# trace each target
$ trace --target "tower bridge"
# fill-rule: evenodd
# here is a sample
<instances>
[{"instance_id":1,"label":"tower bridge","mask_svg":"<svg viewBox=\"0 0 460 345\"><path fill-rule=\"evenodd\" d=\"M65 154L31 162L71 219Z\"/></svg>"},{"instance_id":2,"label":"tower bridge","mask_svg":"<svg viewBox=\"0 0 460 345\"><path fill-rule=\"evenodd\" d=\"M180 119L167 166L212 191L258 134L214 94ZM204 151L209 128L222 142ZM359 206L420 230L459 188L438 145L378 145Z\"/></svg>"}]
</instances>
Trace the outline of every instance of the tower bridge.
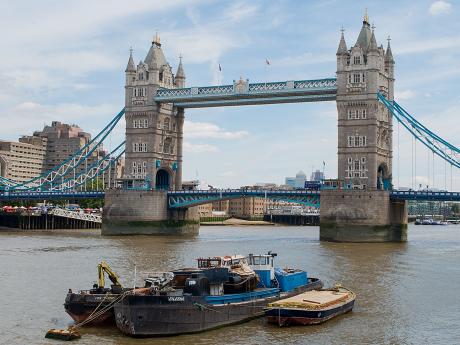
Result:
<instances>
[{"instance_id":1,"label":"tower bridge","mask_svg":"<svg viewBox=\"0 0 460 345\"><path fill-rule=\"evenodd\" d=\"M389 40L386 47L378 45L366 15L355 44L348 48L342 31L336 55L337 61L336 77L313 80L291 80L278 82L252 83L241 78L228 85L193 87L185 87L186 76L181 58L175 75L163 53L160 38L156 35L146 57L136 65L131 50L125 73L125 105L122 111L85 147L53 170L24 184L0 178L0 199L25 199L46 196L104 197L103 234L181 234L197 232L199 227L197 205L220 200L250 196L290 201L316 206L321 205L320 239L334 241L405 241L407 233L407 200L460 200L460 194L452 192L406 191L392 190L393 119L397 120L419 141L435 154L453 166L460 167L460 150L429 130L394 100L394 62ZM197 108L305 102L336 101L338 116L338 187L316 191L244 190L182 191L183 129L186 108ZM77 175L75 168L84 164L89 153L104 141L123 115L126 121L126 140L111 153ZM124 153L125 159L125 174L118 184L119 188L89 193L81 190L86 183L94 179Z\"/></svg>"}]
</instances>

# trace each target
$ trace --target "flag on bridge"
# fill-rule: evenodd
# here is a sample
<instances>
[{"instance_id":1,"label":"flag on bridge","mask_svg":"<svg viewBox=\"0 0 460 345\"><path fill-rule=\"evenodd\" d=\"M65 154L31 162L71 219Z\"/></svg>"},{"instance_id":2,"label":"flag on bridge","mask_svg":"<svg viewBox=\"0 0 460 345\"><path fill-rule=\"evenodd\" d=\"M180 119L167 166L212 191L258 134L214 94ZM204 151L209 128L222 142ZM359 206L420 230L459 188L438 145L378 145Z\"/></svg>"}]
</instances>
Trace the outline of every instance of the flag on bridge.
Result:
<instances>
[{"instance_id":1,"label":"flag on bridge","mask_svg":"<svg viewBox=\"0 0 460 345\"><path fill-rule=\"evenodd\" d=\"M218 68L221 73L222 69L221 65L219 62L218 67Z\"/></svg>"},{"instance_id":2,"label":"flag on bridge","mask_svg":"<svg viewBox=\"0 0 460 345\"><path fill-rule=\"evenodd\" d=\"M265 61L266 65L270 65L271 64L269 59L267 57Z\"/></svg>"}]
</instances>

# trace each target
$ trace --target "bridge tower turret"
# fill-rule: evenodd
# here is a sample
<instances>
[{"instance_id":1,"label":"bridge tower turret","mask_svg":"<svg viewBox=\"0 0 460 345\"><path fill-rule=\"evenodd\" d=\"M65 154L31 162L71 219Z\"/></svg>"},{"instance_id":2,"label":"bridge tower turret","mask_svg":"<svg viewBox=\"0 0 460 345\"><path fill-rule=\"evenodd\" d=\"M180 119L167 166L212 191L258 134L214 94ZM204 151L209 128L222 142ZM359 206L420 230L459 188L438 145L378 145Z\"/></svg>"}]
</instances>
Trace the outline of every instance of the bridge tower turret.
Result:
<instances>
[{"instance_id":1,"label":"bridge tower turret","mask_svg":"<svg viewBox=\"0 0 460 345\"><path fill-rule=\"evenodd\" d=\"M338 130L338 179L343 181L344 188L333 190L321 190L320 240L350 242L372 242L405 241L407 237L407 203L390 199L392 168L392 116L377 99L377 92L383 93L388 99L393 100L394 72L394 61L389 43L385 53L383 46L378 46L374 28L370 25L367 13L363 20L362 27L355 45L347 50L343 30L337 52L337 90Z\"/></svg>"},{"instance_id":2,"label":"bridge tower turret","mask_svg":"<svg viewBox=\"0 0 460 345\"><path fill-rule=\"evenodd\" d=\"M394 61L391 56L391 48L385 56L384 48L377 46L374 30L370 25L366 14L363 21L363 25L355 45L348 51L346 47L343 32L341 37L337 54L337 78L338 140L338 178L345 181L345 185L353 188L368 189L391 189L392 161L392 118L390 114L378 100L376 96L378 90L393 100L394 66Z\"/></svg>"},{"instance_id":3,"label":"bridge tower turret","mask_svg":"<svg viewBox=\"0 0 460 345\"><path fill-rule=\"evenodd\" d=\"M126 136L125 173L122 180L125 187L130 188L137 188L145 186L149 188L160 189L181 189L182 144L183 110L176 109L170 104L159 104L153 101L158 88L168 88L185 87L185 76L181 60L178 70L178 75L174 76L172 69L165 57L161 47L160 37L156 33L146 57L135 66L131 51L126 70L125 99Z\"/></svg>"}]
</instances>

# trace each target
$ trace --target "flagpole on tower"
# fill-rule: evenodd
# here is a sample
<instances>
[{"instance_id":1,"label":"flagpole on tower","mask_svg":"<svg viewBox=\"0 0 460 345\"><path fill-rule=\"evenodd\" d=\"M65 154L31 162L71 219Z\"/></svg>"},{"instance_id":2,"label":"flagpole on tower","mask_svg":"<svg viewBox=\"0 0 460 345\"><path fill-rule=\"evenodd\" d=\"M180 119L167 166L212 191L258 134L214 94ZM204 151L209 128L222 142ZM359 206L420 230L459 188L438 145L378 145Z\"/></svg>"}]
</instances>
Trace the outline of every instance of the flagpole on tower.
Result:
<instances>
[{"instance_id":1,"label":"flagpole on tower","mask_svg":"<svg viewBox=\"0 0 460 345\"><path fill-rule=\"evenodd\" d=\"M222 83L222 67L220 63L218 63L218 85L220 86Z\"/></svg>"}]
</instances>

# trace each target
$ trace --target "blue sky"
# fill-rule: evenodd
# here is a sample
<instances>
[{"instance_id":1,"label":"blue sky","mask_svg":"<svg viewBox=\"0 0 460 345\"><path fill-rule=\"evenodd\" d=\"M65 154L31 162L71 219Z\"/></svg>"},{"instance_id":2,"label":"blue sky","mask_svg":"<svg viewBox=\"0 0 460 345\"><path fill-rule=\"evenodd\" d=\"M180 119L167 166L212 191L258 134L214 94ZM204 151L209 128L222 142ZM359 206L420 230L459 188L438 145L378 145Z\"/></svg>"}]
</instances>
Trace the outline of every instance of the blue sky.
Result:
<instances>
[{"instance_id":1,"label":"blue sky","mask_svg":"<svg viewBox=\"0 0 460 345\"><path fill-rule=\"evenodd\" d=\"M354 44L361 26L364 9L368 8L370 21L375 24L378 43L385 43L389 34L396 63L396 99L422 122L456 146L460 146L460 97L457 91L460 80L460 26L459 3L452 1L342 1L334 0L312 1L187 1L177 0L159 1L145 0L117 1L12 1L0 0L0 20L3 29L0 65L0 139L14 140L23 134L29 134L54 120L77 124L94 135L124 104L124 73L130 46L134 49L135 60L144 59L155 31L159 31L165 54L175 72L179 57L182 53L188 87L219 83L227 84L242 76L253 82L334 77L336 69L336 52L342 25L348 47ZM222 187L233 187L260 182L284 183L284 176L291 176L301 169L308 174L326 162L326 176L336 177L337 115L334 102L236 107L187 110L186 115L184 154L184 179L200 178L210 184ZM398 147L395 126L394 179L396 185L410 186L412 182L411 155L411 139L401 127ZM416 183L433 185L432 157L419 144ZM441 188L450 186L450 167L435 159L434 185ZM111 137L112 146L123 139L123 124ZM460 171L453 169L453 189L460 190ZM266 57L271 61L270 67L265 64ZM217 71L220 62L223 72Z\"/></svg>"}]
</instances>

